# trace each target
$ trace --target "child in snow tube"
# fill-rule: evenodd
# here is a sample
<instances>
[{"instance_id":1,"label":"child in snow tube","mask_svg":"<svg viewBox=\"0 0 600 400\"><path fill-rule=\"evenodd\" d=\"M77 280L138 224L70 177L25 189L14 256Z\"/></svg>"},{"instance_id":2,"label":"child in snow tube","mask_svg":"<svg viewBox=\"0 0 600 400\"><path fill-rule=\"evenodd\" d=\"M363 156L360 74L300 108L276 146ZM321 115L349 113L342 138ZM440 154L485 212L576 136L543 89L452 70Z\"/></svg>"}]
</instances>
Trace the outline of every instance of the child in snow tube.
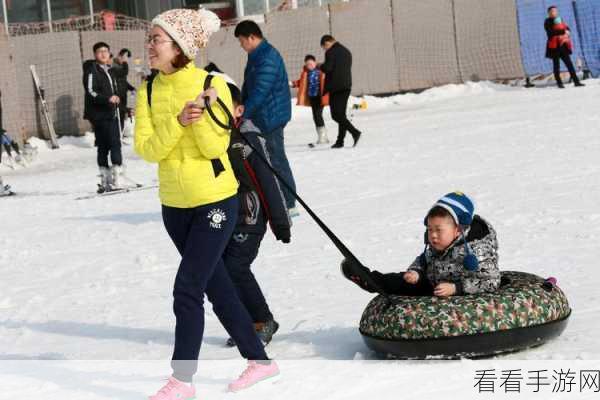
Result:
<instances>
[{"instance_id":1,"label":"child in snow tube","mask_svg":"<svg viewBox=\"0 0 600 400\"><path fill-rule=\"evenodd\" d=\"M479 216L474 214L474 205L470 198L461 192L454 192L446 195L436 202L426 215L424 223L427 227L425 238L425 249L410 266L406 272L383 273L360 266L353 266L361 269L362 274L357 273L346 260L342 264L343 275L366 291L377 292L376 288L361 275L366 275L387 294L410 296L430 296L445 297L457 295L495 292L500 285L501 278L498 266L498 245L495 231L489 223Z\"/></svg>"}]
</instances>

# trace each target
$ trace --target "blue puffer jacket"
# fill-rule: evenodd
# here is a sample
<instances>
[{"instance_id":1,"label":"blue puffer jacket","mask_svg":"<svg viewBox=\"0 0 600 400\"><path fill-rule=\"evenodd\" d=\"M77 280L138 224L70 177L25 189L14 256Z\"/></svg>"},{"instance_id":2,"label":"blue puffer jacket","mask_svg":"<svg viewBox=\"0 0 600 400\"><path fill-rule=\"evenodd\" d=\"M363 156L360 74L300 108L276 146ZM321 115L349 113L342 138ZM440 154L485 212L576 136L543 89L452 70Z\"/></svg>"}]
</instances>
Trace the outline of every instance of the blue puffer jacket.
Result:
<instances>
[{"instance_id":1,"label":"blue puffer jacket","mask_svg":"<svg viewBox=\"0 0 600 400\"><path fill-rule=\"evenodd\" d=\"M249 54L244 76L244 82L242 90L242 98L245 109L243 118L252 120L255 125L264 133L268 133L287 124L291 118L291 98L288 77L284 62L278 51L264 39L259 46Z\"/></svg>"}]
</instances>

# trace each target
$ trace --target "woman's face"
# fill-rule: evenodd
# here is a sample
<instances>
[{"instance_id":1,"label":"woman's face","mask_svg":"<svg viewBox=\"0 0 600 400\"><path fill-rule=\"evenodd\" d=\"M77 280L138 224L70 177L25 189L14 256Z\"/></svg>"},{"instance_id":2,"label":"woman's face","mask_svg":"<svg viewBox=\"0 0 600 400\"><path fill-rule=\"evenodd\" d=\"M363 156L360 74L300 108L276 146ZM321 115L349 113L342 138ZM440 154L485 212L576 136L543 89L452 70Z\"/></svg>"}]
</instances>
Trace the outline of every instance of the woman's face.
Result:
<instances>
[{"instance_id":1,"label":"woman's face","mask_svg":"<svg viewBox=\"0 0 600 400\"><path fill-rule=\"evenodd\" d=\"M172 61L182 52L177 47L173 45L174 42L170 36L161 28L155 25L150 32L147 43L148 54L149 56L150 68L157 69L165 73L169 73L173 71Z\"/></svg>"},{"instance_id":2,"label":"woman's face","mask_svg":"<svg viewBox=\"0 0 600 400\"><path fill-rule=\"evenodd\" d=\"M553 8L551 9L550 9L549 13L549 17L552 18L556 18L558 16L558 12L557 8Z\"/></svg>"}]
</instances>

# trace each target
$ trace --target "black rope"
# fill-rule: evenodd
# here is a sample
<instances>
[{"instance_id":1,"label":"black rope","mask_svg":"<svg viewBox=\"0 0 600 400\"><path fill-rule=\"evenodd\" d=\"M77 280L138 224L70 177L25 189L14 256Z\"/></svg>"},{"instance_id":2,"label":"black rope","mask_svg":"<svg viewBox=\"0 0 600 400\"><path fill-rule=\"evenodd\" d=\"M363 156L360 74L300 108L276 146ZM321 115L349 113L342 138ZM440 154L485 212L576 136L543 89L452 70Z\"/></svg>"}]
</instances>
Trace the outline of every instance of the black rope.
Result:
<instances>
[{"instance_id":1,"label":"black rope","mask_svg":"<svg viewBox=\"0 0 600 400\"><path fill-rule=\"evenodd\" d=\"M294 197L304 208L311 217L330 239L346 260L348 260L354 268L353 272L366 282L368 286L373 287L379 294L388 295L363 269L364 265L358 259L349 249L317 215L289 184L280 175L272 166L268 160L254 147L241 131L239 135L276 177L279 181ZM231 130L234 126L234 119L228 108L221 99L217 97L217 104L222 108L228 119L226 123L219 120L214 113L211 106L209 97L205 97L205 108L215 123L223 129Z\"/></svg>"}]
</instances>

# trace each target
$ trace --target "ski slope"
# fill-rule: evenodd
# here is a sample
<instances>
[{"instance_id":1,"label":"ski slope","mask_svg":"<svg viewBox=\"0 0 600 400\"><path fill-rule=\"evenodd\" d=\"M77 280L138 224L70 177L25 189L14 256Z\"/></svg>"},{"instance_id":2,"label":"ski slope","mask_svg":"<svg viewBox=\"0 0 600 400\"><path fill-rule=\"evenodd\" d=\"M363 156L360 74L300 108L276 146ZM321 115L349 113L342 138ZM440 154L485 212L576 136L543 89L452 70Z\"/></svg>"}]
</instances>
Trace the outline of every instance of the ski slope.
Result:
<instances>
[{"instance_id":1,"label":"ski slope","mask_svg":"<svg viewBox=\"0 0 600 400\"><path fill-rule=\"evenodd\" d=\"M309 109L295 107L293 120L286 129L287 150L300 194L366 266L384 271L404 270L422 250L423 215L434 201L447 192L459 189L474 197L477 211L494 225L499 235L501 268L557 277L574 310L568 328L560 338L539 348L501 357L497 361L538 360L599 360L600 301L598 258L600 254L600 81L587 81L586 88L517 88L482 82L439 87L421 93L368 99L368 109L354 111L354 122L364 133L357 149L307 148L316 138ZM156 189L81 201L74 199L93 191L97 182L93 138L62 138L60 150L49 150L38 140L39 158L28 168L13 171L0 166L0 173L19 195L0 200L0 361L0 378L9 394L23 386L29 389L23 398L98 399L135 399L154 392L168 373L173 340L172 286L179 258L163 227ZM380 362L364 345L357 328L362 311L372 296L343 279L339 271L341 256L304 211L294 222L291 245L280 244L269 232L253 269L281 326L267 352L290 371L278 384L254 389L256 398L304 398L302 390L314 387L311 398L398 398L407 382L394 377L415 377L432 372L445 373L440 364ZM225 347L226 334L208 305L198 381L201 398L221 398L225 383L241 372L243 365L236 350ZM129 177L145 184L156 184L156 167L137 158L129 145L124 149ZM435 387L419 387L420 398L436 397L444 392ZM325 111L330 140L335 138L336 126ZM351 381L355 390L339 390ZM102 360L93 362L61 362L65 360ZM364 368L368 376L355 371Z\"/></svg>"}]
</instances>

